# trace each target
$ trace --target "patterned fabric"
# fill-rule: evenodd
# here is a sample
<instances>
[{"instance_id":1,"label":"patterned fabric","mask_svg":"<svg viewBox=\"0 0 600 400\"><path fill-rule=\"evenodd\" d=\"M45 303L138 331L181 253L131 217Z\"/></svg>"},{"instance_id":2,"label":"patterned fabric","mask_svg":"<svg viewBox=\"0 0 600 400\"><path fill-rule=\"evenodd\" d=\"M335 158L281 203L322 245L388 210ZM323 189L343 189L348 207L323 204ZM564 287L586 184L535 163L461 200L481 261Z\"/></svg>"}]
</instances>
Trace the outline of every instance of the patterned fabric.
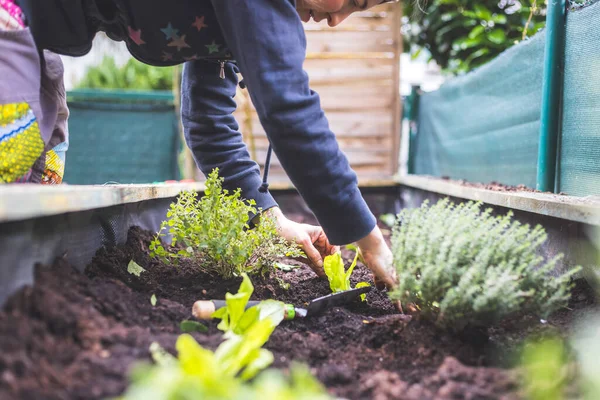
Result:
<instances>
[{"instance_id":1,"label":"patterned fabric","mask_svg":"<svg viewBox=\"0 0 600 400\"><path fill-rule=\"evenodd\" d=\"M12 104L0 105L0 183L6 183L15 182L24 179L37 159L42 155L44 148L44 143L42 139L37 121L31 109L27 103Z\"/></svg>"},{"instance_id":2,"label":"patterned fabric","mask_svg":"<svg viewBox=\"0 0 600 400\"><path fill-rule=\"evenodd\" d=\"M120 4L125 11L127 26L125 40L131 53L137 58L145 62L156 65L171 65L199 59L219 61L232 60L232 54L227 47L210 1L204 0L180 0L172 3L167 7L162 6L162 0L126 0ZM160 13L155 12L160 9Z\"/></svg>"},{"instance_id":3,"label":"patterned fabric","mask_svg":"<svg viewBox=\"0 0 600 400\"><path fill-rule=\"evenodd\" d=\"M21 10L12 0L0 0L0 30L9 30L22 29L24 26L23 18Z\"/></svg>"},{"instance_id":4,"label":"patterned fabric","mask_svg":"<svg viewBox=\"0 0 600 400\"><path fill-rule=\"evenodd\" d=\"M46 161L41 183L44 184L61 184L64 175L65 161L65 155L68 144L63 142L51 150L46 153Z\"/></svg>"}]
</instances>

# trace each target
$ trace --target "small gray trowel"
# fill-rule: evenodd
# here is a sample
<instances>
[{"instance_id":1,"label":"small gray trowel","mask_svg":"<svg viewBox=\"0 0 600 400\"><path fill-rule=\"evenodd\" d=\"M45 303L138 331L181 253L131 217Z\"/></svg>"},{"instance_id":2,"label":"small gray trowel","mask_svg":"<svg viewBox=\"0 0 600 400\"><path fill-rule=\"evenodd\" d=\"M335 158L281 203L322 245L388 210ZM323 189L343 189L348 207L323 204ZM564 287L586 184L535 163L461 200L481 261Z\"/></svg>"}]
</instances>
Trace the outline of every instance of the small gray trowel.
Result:
<instances>
[{"instance_id":1,"label":"small gray trowel","mask_svg":"<svg viewBox=\"0 0 600 400\"><path fill-rule=\"evenodd\" d=\"M368 286L348 290L320 297L311 301L306 308L295 307L293 304L285 304L285 320L292 320L296 318L303 318L313 316L318 314L329 308L348 303L360 295L370 291L372 287ZM213 313L226 305L226 300L199 300L194 303L192 313L197 319L206 320L210 320ZM261 301L247 301L246 309L259 304Z\"/></svg>"}]
</instances>

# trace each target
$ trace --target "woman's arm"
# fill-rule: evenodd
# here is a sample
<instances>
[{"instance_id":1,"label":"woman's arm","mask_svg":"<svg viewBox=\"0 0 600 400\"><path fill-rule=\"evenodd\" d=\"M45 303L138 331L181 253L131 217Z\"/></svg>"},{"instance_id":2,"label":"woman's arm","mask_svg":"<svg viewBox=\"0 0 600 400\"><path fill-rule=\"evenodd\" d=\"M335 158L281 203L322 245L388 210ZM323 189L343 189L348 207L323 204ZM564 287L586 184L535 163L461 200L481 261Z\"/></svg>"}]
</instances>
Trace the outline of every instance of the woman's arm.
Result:
<instances>
[{"instance_id":1,"label":"woman's arm","mask_svg":"<svg viewBox=\"0 0 600 400\"><path fill-rule=\"evenodd\" d=\"M339 147L321 107L318 95L309 88L308 78L303 69L306 47L306 41L301 22L291 0L211 0L226 41L236 60L247 85L263 126L284 169L318 219L332 243L344 244L356 241L367 236L375 227L376 221L362 197L357 184L357 178Z\"/></svg>"},{"instance_id":2,"label":"woman's arm","mask_svg":"<svg viewBox=\"0 0 600 400\"><path fill-rule=\"evenodd\" d=\"M224 187L231 191L241 187L243 197L255 200L260 209L267 211L276 219L279 233L288 240L297 242L307 255L310 264L317 274L323 275L323 258L336 249L330 245L321 228L305 224L298 224L284 217L271 195L258 190L262 182L259 173L259 167L250 157L235 119L232 115L236 107L234 98L238 81L234 66L230 63L225 65L225 79L220 79L220 68L218 64L205 61L187 62L184 68L182 87L182 117L185 138L202 172L206 175L218 166L220 175L224 180Z\"/></svg>"},{"instance_id":3,"label":"woman's arm","mask_svg":"<svg viewBox=\"0 0 600 400\"><path fill-rule=\"evenodd\" d=\"M259 208L266 210L278 205L269 193L258 192L261 182L259 166L251 159L233 114L236 108L235 97L238 80L232 63L225 63L225 79L220 78L220 64L199 60L186 63L183 71L181 112L185 139L200 169L206 176L215 168L219 167L219 175L224 178L224 188L232 191L238 188L242 188L242 197L255 200Z\"/></svg>"}]
</instances>

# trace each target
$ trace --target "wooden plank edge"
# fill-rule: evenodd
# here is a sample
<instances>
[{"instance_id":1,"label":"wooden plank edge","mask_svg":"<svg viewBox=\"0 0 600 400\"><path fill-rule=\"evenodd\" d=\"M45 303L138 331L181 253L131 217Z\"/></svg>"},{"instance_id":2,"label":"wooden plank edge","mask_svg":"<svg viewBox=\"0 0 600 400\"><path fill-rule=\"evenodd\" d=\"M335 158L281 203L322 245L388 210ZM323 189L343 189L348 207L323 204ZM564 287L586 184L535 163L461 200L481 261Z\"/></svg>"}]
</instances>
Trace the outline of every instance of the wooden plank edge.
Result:
<instances>
[{"instance_id":1,"label":"wooden plank edge","mask_svg":"<svg viewBox=\"0 0 600 400\"><path fill-rule=\"evenodd\" d=\"M202 183L194 182L192 183L155 184L109 185L46 185L28 184L0 185L0 223L30 219L73 212L83 211L149 200L175 197L182 191L188 190L203 191L205 187Z\"/></svg>"},{"instance_id":2,"label":"wooden plank edge","mask_svg":"<svg viewBox=\"0 0 600 400\"><path fill-rule=\"evenodd\" d=\"M401 185L453 197L469 200L480 201L484 203L537 214L593 225L600 226L600 197L581 197L525 191L506 192L467 186L460 183L428 176L407 175L403 176L396 176L395 181Z\"/></svg>"}]
</instances>

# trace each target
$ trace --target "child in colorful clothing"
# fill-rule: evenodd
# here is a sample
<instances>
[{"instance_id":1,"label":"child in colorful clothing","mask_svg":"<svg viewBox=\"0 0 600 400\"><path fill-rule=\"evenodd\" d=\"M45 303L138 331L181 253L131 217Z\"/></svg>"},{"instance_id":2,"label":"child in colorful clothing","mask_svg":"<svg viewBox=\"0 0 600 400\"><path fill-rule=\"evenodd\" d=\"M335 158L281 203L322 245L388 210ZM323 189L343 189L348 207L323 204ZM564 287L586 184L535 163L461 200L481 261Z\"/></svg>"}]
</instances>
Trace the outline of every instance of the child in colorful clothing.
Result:
<instances>
[{"instance_id":1,"label":"child in colorful clothing","mask_svg":"<svg viewBox=\"0 0 600 400\"><path fill-rule=\"evenodd\" d=\"M301 22L326 20L333 27L353 13L390 0L180 0L168 2L161 0L15 0L23 11L38 48L72 56L81 56L89 51L96 32L103 31L113 40L124 41L133 56L144 63L163 66L185 63L182 86L182 115L185 137L199 167L206 174L218 166L227 189L241 188L244 197L255 200L258 206L277 218L282 236L300 242L318 275L323 275L323 256L336 249L329 243L342 244L357 242L367 264L381 283L391 287L395 280L391 266L391 254L376 223L358 188L356 176L338 145L321 108L318 95L310 89L307 75L303 70L307 42ZM287 174L324 228L295 223L285 218L272 197L262 184L258 166L250 157L232 114L236 106L234 99L238 82L240 72L273 148ZM53 141L48 142L41 125L26 137L34 142L28 162L42 149L39 130L46 150L66 138L64 131ZM22 111L14 115L26 119L30 109L37 117L35 98L19 102L1 98L0 103L18 103ZM30 63L35 59L28 33L21 33L20 44L27 52ZM29 80L39 75L30 65Z\"/></svg>"},{"instance_id":2,"label":"child in colorful clothing","mask_svg":"<svg viewBox=\"0 0 600 400\"><path fill-rule=\"evenodd\" d=\"M67 124L68 110L66 106L62 64L58 56L47 51L39 54L30 32L25 26L23 16L19 7L11 0L0 0L0 183L21 182L50 183L61 183L63 174L65 152L68 146L67 137Z\"/></svg>"}]
</instances>

